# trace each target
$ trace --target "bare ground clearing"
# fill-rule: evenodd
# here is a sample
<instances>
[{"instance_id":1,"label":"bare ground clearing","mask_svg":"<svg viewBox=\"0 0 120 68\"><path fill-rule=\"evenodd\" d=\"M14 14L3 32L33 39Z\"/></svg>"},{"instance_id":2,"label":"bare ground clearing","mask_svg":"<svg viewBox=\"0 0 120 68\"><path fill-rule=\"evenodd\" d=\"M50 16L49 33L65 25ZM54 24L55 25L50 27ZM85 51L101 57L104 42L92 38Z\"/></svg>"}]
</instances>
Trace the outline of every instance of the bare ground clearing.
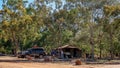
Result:
<instances>
[{"instance_id":1,"label":"bare ground clearing","mask_svg":"<svg viewBox=\"0 0 120 68\"><path fill-rule=\"evenodd\" d=\"M54 63L48 63L42 62L44 63L34 62L36 63L32 62L24 62L26 63L22 62L17 62L19 63L13 62L0 62L0 68L120 68L120 64L116 65L105 65L101 64L100 66L99 64L91 65L92 64L86 65L87 64L79 65L77 66L72 63L68 63L70 62L66 63L68 62ZM15 60L19 58L11 57L0 57L0 60Z\"/></svg>"}]
</instances>

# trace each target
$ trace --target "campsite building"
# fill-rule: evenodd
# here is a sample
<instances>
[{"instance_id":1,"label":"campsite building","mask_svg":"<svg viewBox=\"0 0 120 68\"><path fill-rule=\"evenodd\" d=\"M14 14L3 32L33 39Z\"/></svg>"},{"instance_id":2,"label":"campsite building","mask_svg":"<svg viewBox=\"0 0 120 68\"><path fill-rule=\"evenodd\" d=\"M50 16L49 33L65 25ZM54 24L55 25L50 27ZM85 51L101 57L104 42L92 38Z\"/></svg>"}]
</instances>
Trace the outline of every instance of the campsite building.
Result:
<instances>
[{"instance_id":1,"label":"campsite building","mask_svg":"<svg viewBox=\"0 0 120 68\"><path fill-rule=\"evenodd\" d=\"M58 55L58 57L63 58L80 58L82 53L81 49L80 49L77 47L70 45L67 45L63 46L56 48Z\"/></svg>"}]
</instances>

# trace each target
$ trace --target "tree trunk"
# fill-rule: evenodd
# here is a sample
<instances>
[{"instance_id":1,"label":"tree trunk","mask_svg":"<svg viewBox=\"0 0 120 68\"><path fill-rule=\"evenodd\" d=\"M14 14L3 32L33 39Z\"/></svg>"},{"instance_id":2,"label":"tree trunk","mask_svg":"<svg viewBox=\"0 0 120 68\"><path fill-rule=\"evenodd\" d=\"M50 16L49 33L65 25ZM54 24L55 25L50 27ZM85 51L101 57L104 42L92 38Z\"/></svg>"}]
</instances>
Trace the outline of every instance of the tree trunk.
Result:
<instances>
[{"instance_id":1,"label":"tree trunk","mask_svg":"<svg viewBox=\"0 0 120 68\"><path fill-rule=\"evenodd\" d=\"M118 53L119 58L120 60L120 53Z\"/></svg>"},{"instance_id":2,"label":"tree trunk","mask_svg":"<svg viewBox=\"0 0 120 68\"><path fill-rule=\"evenodd\" d=\"M91 50L91 58L94 62L94 45L93 32L93 27L94 26L90 25L90 38Z\"/></svg>"},{"instance_id":3,"label":"tree trunk","mask_svg":"<svg viewBox=\"0 0 120 68\"><path fill-rule=\"evenodd\" d=\"M17 56L17 52L19 48L18 47L18 41L16 37L14 32L11 34L13 35L12 42L14 46L14 55Z\"/></svg>"},{"instance_id":4,"label":"tree trunk","mask_svg":"<svg viewBox=\"0 0 120 68\"><path fill-rule=\"evenodd\" d=\"M100 54L99 58L100 57L101 60L102 56L102 50L101 43L101 39L99 42Z\"/></svg>"},{"instance_id":5,"label":"tree trunk","mask_svg":"<svg viewBox=\"0 0 120 68\"><path fill-rule=\"evenodd\" d=\"M92 41L91 44L91 58L94 62L94 45Z\"/></svg>"},{"instance_id":6,"label":"tree trunk","mask_svg":"<svg viewBox=\"0 0 120 68\"><path fill-rule=\"evenodd\" d=\"M100 60L102 57L102 49L100 47Z\"/></svg>"},{"instance_id":7,"label":"tree trunk","mask_svg":"<svg viewBox=\"0 0 120 68\"><path fill-rule=\"evenodd\" d=\"M15 56L17 56L18 48L19 50L18 45L18 41L16 39L14 43L15 43Z\"/></svg>"},{"instance_id":8,"label":"tree trunk","mask_svg":"<svg viewBox=\"0 0 120 68\"><path fill-rule=\"evenodd\" d=\"M14 45L13 48L12 53L13 51L14 56L17 56L18 46L18 45L14 39L13 38L12 44Z\"/></svg>"},{"instance_id":9,"label":"tree trunk","mask_svg":"<svg viewBox=\"0 0 120 68\"><path fill-rule=\"evenodd\" d=\"M112 38L113 38L112 32L110 32L110 58L113 59L114 58L113 49L113 42Z\"/></svg>"}]
</instances>

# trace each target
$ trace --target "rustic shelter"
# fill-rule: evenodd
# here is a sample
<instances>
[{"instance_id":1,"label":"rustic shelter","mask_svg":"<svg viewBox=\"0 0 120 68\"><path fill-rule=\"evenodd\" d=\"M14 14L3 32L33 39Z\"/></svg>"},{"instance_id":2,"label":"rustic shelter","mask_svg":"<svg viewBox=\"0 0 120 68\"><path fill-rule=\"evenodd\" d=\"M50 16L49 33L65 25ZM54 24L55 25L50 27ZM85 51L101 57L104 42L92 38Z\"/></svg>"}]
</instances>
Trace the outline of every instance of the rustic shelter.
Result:
<instances>
[{"instance_id":1,"label":"rustic shelter","mask_svg":"<svg viewBox=\"0 0 120 68\"><path fill-rule=\"evenodd\" d=\"M64 58L77 58L81 57L81 52L82 54L81 49L78 48L74 46L70 45L66 45L64 46L58 47L57 49L59 52L62 51L64 56Z\"/></svg>"}]
</instances>

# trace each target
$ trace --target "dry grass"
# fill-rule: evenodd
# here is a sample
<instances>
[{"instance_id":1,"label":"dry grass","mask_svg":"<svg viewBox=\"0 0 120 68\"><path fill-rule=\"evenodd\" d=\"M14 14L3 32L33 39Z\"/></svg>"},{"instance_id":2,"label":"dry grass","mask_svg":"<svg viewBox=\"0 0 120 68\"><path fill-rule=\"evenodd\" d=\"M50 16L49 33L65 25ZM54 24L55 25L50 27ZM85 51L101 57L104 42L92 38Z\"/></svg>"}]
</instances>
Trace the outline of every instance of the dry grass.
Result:
<instances>
[{"instance_id":1,"label":"dry grass","mask_svg":"<svg viewBox=\"0 0 120 68\"><path fill-rule=\"evenodd\" d=\"M54 63L13 63L5 62L1 62L0 64L0 68L120 68L120 65L82 65L76 66L71 64L67 64L61 63L62 64Z\"/></svg>"},{"instance_id":2,"label":"dry grass","mask_svg":"<svg viewBox=\"0 0 120 68\"><path fill-rule=\"evenodd\" d=\"M18 63L12 62L0 62L0 68L120 68L120 65L88 65L84 64L80 65L75 65L72 63L65 62L55 63L47 63L43 62L45 63L42 63L38 62L40 63L36 62L16 62ZM0 60L15 60L19 58L11 57L0 57Z\"/></svg>"}]
</instances>

